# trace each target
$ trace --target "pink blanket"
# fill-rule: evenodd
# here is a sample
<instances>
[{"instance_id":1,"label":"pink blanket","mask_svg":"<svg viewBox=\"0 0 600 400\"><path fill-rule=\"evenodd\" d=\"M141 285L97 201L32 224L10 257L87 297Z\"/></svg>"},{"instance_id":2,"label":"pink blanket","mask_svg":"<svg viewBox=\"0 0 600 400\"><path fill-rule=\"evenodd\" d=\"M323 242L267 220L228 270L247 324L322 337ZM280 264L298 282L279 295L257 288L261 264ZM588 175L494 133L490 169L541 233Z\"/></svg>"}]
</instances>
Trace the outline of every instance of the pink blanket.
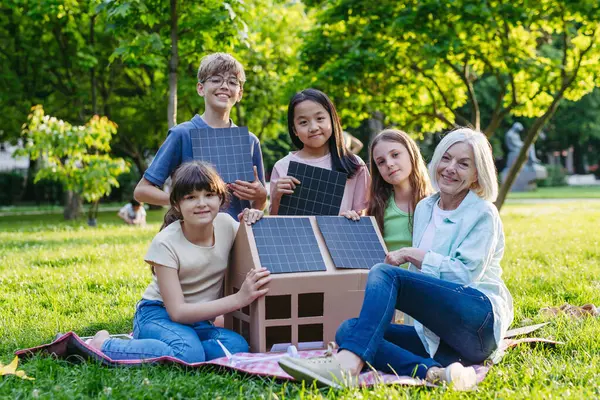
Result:
<instances>
[{"instance_id":1,"label":"pink blanket","mask_svg":"<svg viewBox=\"0 0 600 400\"><path fill-rule=\"evenodd\" d=\"M87 344L73 332L69 332L51 343L32 348L17 351L16 355L23 359L35 354L45 353L53 355L59 358L75 362L84 361L91 358L98 361L107 366L133 366L145 363L178 364L189 367L198 368L208 365L234 370L250 374L286 380L293 380L293 378L286 374L279 366L276 358L279 353L239 353L229 358L225 357L205 362L190 364L175 358L166 356L157 358L138 360L113 360ZM427 385L424 381L407 376L399 376L373 371L361 373L359 380L362 385L371 386L378 383L417 386ZM520 343L529 342L541 342L555 345L559 342L536 338L528 338L519 340L505 339L505 346L512 347ZM325 350L298 351L299 357L306 358L324 355ZM484 379L490 366L474 365L480 383Z\"/></svg>"}]
</instances>

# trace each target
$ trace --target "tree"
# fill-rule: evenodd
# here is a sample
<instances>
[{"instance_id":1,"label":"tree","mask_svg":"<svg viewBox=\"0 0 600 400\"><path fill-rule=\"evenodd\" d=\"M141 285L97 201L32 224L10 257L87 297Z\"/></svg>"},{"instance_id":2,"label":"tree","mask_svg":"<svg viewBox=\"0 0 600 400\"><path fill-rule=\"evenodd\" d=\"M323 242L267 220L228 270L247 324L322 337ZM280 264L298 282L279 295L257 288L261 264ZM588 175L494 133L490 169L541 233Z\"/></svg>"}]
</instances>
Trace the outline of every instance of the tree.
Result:
<instances>
[{"instance_id":1,"label":"tree","mask_svg":"<svg viewBox=\"0 0 600 400\"><path fill-rule=\"evenodd\" d=\"M355 0L335 0L324 6L317 18L318 23L309 35L304 48L303 58L309 68L317 72L319 80L344 108L341 114L357 123L378 111L385 115L386 122L423 133L434 132L460 125L470 126L492 136L505 118L512 116L535 118L525 138L522 151L507 175L496 204L500 209L510 187L525 161L527 148L535 141L540 130L553 114L562 99L577 100L598 85L600 49L599 6L596 1L517 0L512 2L464 0L449 2L434 0L415 0L400 2L385 0L373 4ZM489 115L482 115L476 82L492 78L499 89ZM457 110L468 104L468 115Z\"/></svg>"},{"instance_id":2,"label":"tree","mask_svg":"<svg viewBox=\"0 0 600 400\"><path fill-rule=\"evenodd\" d=\"M556 112L544 130L546 137L543 143L543 148L547 151L559 151L573 146L574 151L574 165L576 174L587 174L584 161L586 154L588 163L594 164L599 160L597 156L600 150L598 146L600 142L600 89L596 89L591 93L585 96L577 102L563 101Z\"/></svg>"},{"instance_id":3,"label":"tree","mask_svg":"<svg viewBox=\"0 0 600 400\"><path fill-rule=\"evenodd\" d=\"M244 87L244 99L236 105L236 124L248 126L263 141L276 141L280 134L287 131L287 105L293 93L306 87L310 81L310 77L302 77L300 71L301 65L299 57L303 34L311 27L314 21L301 2L282 2L278 0L254 0L244 3L237 12L243 21L247 21L245 38L234 46L231 51L243 64L247 72L247 81Z\"/></svg>"},{"instance_id":4,"label":"tree","mask_svg":"<svg viewBox=\"0 0 600 400\"><path fill-rule=\"evenodd\" d=\"M109 155L110 149L110 142L117 129L116 124L104 117L94 116L83 126L74 126L64 121L45 114L42 105L33 107L26 123L23 127L23 134L26 139L25 149L19 154L26 154L33 160L42 160L42 166L38 171L35 178L36 182L42 179L50 179L60 181L67 190L91 203L89 219L95 219L95 214L99 200L104 196L110 194L112 187L118 187L117 176L130 170L126 161L120 158L114 158ZM65 205L65 220L78 217L78 212L72 213L71 205L68 201Z\"/></svg>"}]
</instances>

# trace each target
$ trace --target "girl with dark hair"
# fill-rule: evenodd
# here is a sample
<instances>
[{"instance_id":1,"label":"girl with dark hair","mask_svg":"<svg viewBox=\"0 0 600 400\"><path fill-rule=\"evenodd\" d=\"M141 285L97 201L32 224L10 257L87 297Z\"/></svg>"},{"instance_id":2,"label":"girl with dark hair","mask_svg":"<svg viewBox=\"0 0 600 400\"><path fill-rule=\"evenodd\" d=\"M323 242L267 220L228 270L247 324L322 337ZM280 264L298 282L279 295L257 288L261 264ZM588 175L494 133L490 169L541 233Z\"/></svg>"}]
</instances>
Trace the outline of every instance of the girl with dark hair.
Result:
<instances>
[{"instance_id":1,"label":"girl with dark hair","mask_svg":"<svg viewBox=\"0 0 600 400\"><path fill-rule=\"evenodd\" d=\"M201 362L225 356L223 346L232 353L248 351L248 345L244 338L234 332L216 326L212 323L216 317L246 306L267 293L268 289L262 287L270 281L269 272L265 268L249 272L239 292L233 295L221 298L224 276L239 224L229 214L218 212L226 205L228 198L227 187L214 169L202 163L194 161L181 165L174 174L172 190L170 194L171 209L166 213L161 231L155 236L145 257L145 261L152 266L153 273L152 280L137 306L134 318L133 341L111 338L106 330L98 332L89 344L114 360L143 359L165 356L177 358L189 363ZM262 211L245 209L238 217L242 223L252 224L262 217Z\"/></svg>"},{"instance_id":2,"label":"girl with dark hair","mask_svg":"<svg viewBox=\"0 0 600 400\"><path fill-rule=\"evenodd\" d=\"M299 150L289 154L275 164L271 177L271 196L270 215L277 215L282 196L293 193L296 186L301 183L295 178L287 176L289 164L293 161L331 170L343 172L348 175L340 210L341 214L353 209L359 215L367 206L367 191L370 181L370 175L364 162L357 156L350 153L344 143L342 127L338 114L333 104L326 94L316 89L306 89L295 94L290 101L288 108L288 130L291 140Z\"/></svg>"}]
</instances>

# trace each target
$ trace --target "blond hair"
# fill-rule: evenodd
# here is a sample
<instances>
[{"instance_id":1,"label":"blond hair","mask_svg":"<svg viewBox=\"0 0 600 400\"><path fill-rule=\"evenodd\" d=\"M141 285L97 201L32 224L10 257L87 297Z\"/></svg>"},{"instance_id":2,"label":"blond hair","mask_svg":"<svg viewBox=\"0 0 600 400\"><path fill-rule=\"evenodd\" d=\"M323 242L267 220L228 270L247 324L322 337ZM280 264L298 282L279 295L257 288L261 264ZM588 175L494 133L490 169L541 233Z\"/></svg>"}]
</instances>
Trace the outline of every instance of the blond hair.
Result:
<instances>
[{"instance_id":1,"label":"blond hair","mask_svg":"<svg viewBox=\"0 0 600 400\"><path fill-rule=\"evenodd\" d=\"M241 86L246 80L246 76L242 64L231 55L227 53L218 52L210 54L202 58L198 69L197 78L200 83L203 83L205 80L214 75L221 74L229 72L235 75L239 79Z\"/></svg>"},{"instance_id":2,"label":"blond hair","mask_svg":"<svg viewBox=\"0 0 600 400\"><path fill-rule=\"evenodd\" d=\"M441 159L448 149L455 144L463 142L471 146L474 156L474 162L477 173L477 181L473 183L470 189L474 191L480 198L490 201L495 201L498 194L498 184L497 173L493 158L492 147L490 143L484 134L469 128L459 128L448 133L440 142L436 148L429 167L429 171L433 187L436 191L440 191L436 178L436 171Z\"/></svg>"}]
</instances>

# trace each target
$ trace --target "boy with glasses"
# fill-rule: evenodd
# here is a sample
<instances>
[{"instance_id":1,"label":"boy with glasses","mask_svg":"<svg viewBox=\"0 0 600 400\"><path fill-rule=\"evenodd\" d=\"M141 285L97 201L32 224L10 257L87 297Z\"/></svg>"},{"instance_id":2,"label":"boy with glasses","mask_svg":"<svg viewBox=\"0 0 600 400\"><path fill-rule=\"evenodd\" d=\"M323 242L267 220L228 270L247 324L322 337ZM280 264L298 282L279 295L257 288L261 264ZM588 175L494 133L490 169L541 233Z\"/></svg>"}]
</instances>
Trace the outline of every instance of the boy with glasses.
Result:
<instances>
[{"instance_id":1,"label":"boy with glasses","mask_svg":"<svg viewBox=\"0 0 600 400\"><path fill-rule=\"evenodd\" d=\"M167 138L158 151L154 159L135 189L134 196L137 200L156 205L170 205L169 194L161 189L167 179L179 165L193 159L190 130L210 127L215 128L227 128L236 126L230 118L230 113L234 105L242 99L245 74L242 64L230 55L225 53L214 53L202 58L198 72L197 93L205 99L205 111L201 116L196 114L191 120L170 128ZM265 188L263 159L258 138L250 132L251 153L255 176L254 182L237 181L229 185L232 196L227 212L235 218L245 208L265 209L268 194Z\"/></svg>"}]
</instances>

